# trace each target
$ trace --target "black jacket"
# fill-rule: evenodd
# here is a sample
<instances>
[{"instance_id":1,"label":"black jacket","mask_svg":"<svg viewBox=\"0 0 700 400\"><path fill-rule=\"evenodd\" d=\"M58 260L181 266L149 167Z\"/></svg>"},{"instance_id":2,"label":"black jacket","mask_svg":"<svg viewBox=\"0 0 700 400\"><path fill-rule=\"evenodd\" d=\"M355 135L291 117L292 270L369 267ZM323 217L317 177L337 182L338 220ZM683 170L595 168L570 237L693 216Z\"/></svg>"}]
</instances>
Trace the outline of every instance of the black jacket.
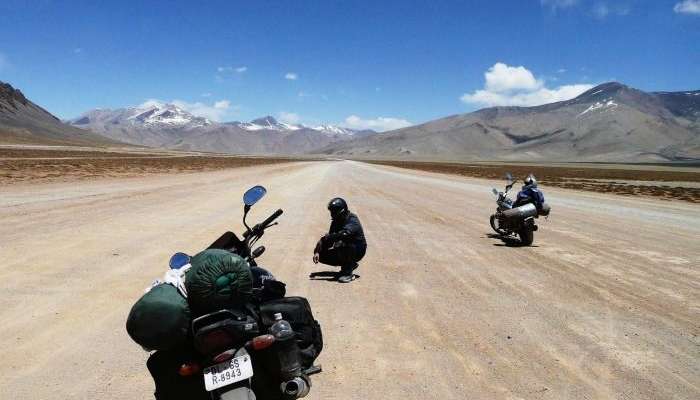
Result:
<instances>
[{"instance_id":1,"label":"black jacket","mask_svg":"<svg viewBox=\"0 0 700 400\"><path fill-rule=\"evenodd\" d=\"M344 217L332 220L329 231L329 234L324 237L327 240L335 241L340 240L345 243L354 245L361 248L366 248L366 240L364 234L363 229L358 217L354 213L347 211Z\"/></svg>"}]
</instances>

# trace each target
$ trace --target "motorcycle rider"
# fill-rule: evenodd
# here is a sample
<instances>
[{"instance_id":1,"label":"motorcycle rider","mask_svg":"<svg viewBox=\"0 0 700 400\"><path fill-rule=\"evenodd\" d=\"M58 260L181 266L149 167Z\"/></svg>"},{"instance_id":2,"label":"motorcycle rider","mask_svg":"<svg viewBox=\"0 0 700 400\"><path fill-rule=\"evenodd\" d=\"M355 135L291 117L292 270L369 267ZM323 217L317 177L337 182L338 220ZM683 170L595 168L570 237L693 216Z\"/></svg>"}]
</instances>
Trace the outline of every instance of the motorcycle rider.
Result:
<instances>
[{"instance_id":1,"label":"motorcycle rider","mask_svg":"<svg viewBox=\"0 0 700 400\"><path fill-rule=\"evenodd\" d=\"M350 212L346 201L339 196L330 200L328 207L332 221L330 226L329 233L320 238L314 250L313 262L334 266L340 266L341 269L337 276L340 283L348 283L355 278L353 271L358 267L358 263L365 255L367 246L362 226L356 214Z\"/></svg>"},{"instance_id":2,"label":"motorcycle rider","mask_svg":"<svg viewBox=\"0 0 700 400\"><path fill-rule=\"evenodd\" d=\"M542 207L545 201L543 193L538 189L536 177L532 174L529 174L524 180L524 184L521 188L513 205L514 208L530 203L534 204L538 211L542 211Z\"/></svg>"}]
</instances>

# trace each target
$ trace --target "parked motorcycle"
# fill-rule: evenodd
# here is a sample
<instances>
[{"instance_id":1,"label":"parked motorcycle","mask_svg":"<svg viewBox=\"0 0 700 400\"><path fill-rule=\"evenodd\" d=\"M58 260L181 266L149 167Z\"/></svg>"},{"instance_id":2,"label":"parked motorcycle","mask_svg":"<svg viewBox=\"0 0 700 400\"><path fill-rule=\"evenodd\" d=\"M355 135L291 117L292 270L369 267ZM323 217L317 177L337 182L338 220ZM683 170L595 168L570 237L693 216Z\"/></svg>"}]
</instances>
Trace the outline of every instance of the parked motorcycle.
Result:
<instances>
[{"instance_id":1,"label":"parked motorcycle","mask_svg":"<svg viewBox=\"0 0 700 400\"><path fill-rule=\"evenodd\" d=\"M202 375L206 388L212 399L233 400L254 400L256 396L251 385L254 369L253 361L255 353L270 348L277 352L283 381L279 390L288 398L300 398L308 395L311 385L310 375L322 371L317 365L302 371L299 355L299 349L296 343L291 325L283 319L281 314L275 315L276 320L267 333L250 314L238 309L223 309L199 317L193 320L191 325L194 347L201 356L200 360L183 364L179 372L182 376ZM284 212L280 208L262 222L251 227L246 223L246 218L252 206L266 194L266 189L261 186L254 186L243 195L244 209L243 224L246 229L242 236L243 240L229 230L208 247L212 249L224 249L245 258L251 266L257 266L255 259L264 253L266 247L260 246L252 250L254 245L264 234L266 229L277 224L275 220ZM170 268L178 269L190 263L190 257L185 253L177 253L170 259Z\"/></svg>"},{"instance_id":2,"label":"parked motorcycle","mask_svg":"<svg viewBox=\"0 0 700 400\"><path fill-rule=\"evenodd\" d=\"M516 182L509 172L506 176L507 183L504 191L500 192L494 188L491 190L497 199L497 206L496 213L490 216L490 224L494 231L500 235L505 237L517 234L520 238L522 244L528 246L532 244L534 240L534 232L539 229L534 220L541 215L546 216L549 214L549 206L545 204L539 212L537 208L533 203L528 203L517 207L513 207L514 201L508 197L508 193Z\"/></svg>"}]
</instances>

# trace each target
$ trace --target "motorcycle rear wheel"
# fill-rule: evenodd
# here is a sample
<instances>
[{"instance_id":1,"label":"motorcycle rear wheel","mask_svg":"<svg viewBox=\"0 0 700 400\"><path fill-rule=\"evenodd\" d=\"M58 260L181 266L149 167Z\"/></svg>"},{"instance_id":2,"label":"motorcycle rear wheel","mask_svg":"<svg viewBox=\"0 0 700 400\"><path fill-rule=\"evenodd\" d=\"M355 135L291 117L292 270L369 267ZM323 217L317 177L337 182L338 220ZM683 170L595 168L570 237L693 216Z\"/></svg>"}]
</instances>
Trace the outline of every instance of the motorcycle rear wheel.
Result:
<instances>
[{"instance_id":1,"label":"motorcycle rear wheel","mask_svg":"<svg viewBox=\"0 0 700 400\"><path fill-rule=\"evenodd\" d=\"M509 235L509 233L498 226L498 219L496 214L492 214L490 217L490 224L493 230L500 235L505 236Z\"/></svg>"},{"instance_id":2,"label":"motorcycle rear wheel","mask_svg":"<svg viewBox=\"0 0 700 400\"><path fill-rule=\"evenodd\" d=\"M526 227L522 229L519 233L522 245L527 246L533 245L532 244L534 240L534 231L531 229Z\"/></svg>"}]
</instances>

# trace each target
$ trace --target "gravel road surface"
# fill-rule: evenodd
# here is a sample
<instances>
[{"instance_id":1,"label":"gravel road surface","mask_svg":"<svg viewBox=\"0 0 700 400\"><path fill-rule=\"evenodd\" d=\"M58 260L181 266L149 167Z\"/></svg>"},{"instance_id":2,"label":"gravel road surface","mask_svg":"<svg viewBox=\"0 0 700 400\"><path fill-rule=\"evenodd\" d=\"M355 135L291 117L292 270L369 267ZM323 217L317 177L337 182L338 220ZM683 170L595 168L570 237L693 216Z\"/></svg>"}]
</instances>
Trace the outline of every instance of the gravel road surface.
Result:
<instances>
[{"instance_id":1,"label":"gravel road surface","mask_svg":"<svg viewBox=\"0 0 700 400\"><path fill-rule=\"evenodd\" d=\"M325 349L319 360L325 372L315 377L310 399L700 399L700 205L543 187L553 211L549 220L540 220L533 248L512 247L491 236L487 218L496 206L489 188L503 183L345 161L265 165L212 172L4 187L0 200L0 399L152 399L152 383L145 367L146 353L126 336L124 325L129 308L151 282L165 271L169 256L176 251L196 253L226 230L241 231L242 193L255 183L266 186L269 194L254 207L249 221L261 220L280 207L286 212L260 242L268 248L259 262L288 284L288 294L308 297L324 331ZM370 248L358 271L362 278L348 284L308 279L309 272L325 270L311 263L313 245L328 226L327 201L338 194L346 198L363 223Z\"/></svg>"}]
</instances>

